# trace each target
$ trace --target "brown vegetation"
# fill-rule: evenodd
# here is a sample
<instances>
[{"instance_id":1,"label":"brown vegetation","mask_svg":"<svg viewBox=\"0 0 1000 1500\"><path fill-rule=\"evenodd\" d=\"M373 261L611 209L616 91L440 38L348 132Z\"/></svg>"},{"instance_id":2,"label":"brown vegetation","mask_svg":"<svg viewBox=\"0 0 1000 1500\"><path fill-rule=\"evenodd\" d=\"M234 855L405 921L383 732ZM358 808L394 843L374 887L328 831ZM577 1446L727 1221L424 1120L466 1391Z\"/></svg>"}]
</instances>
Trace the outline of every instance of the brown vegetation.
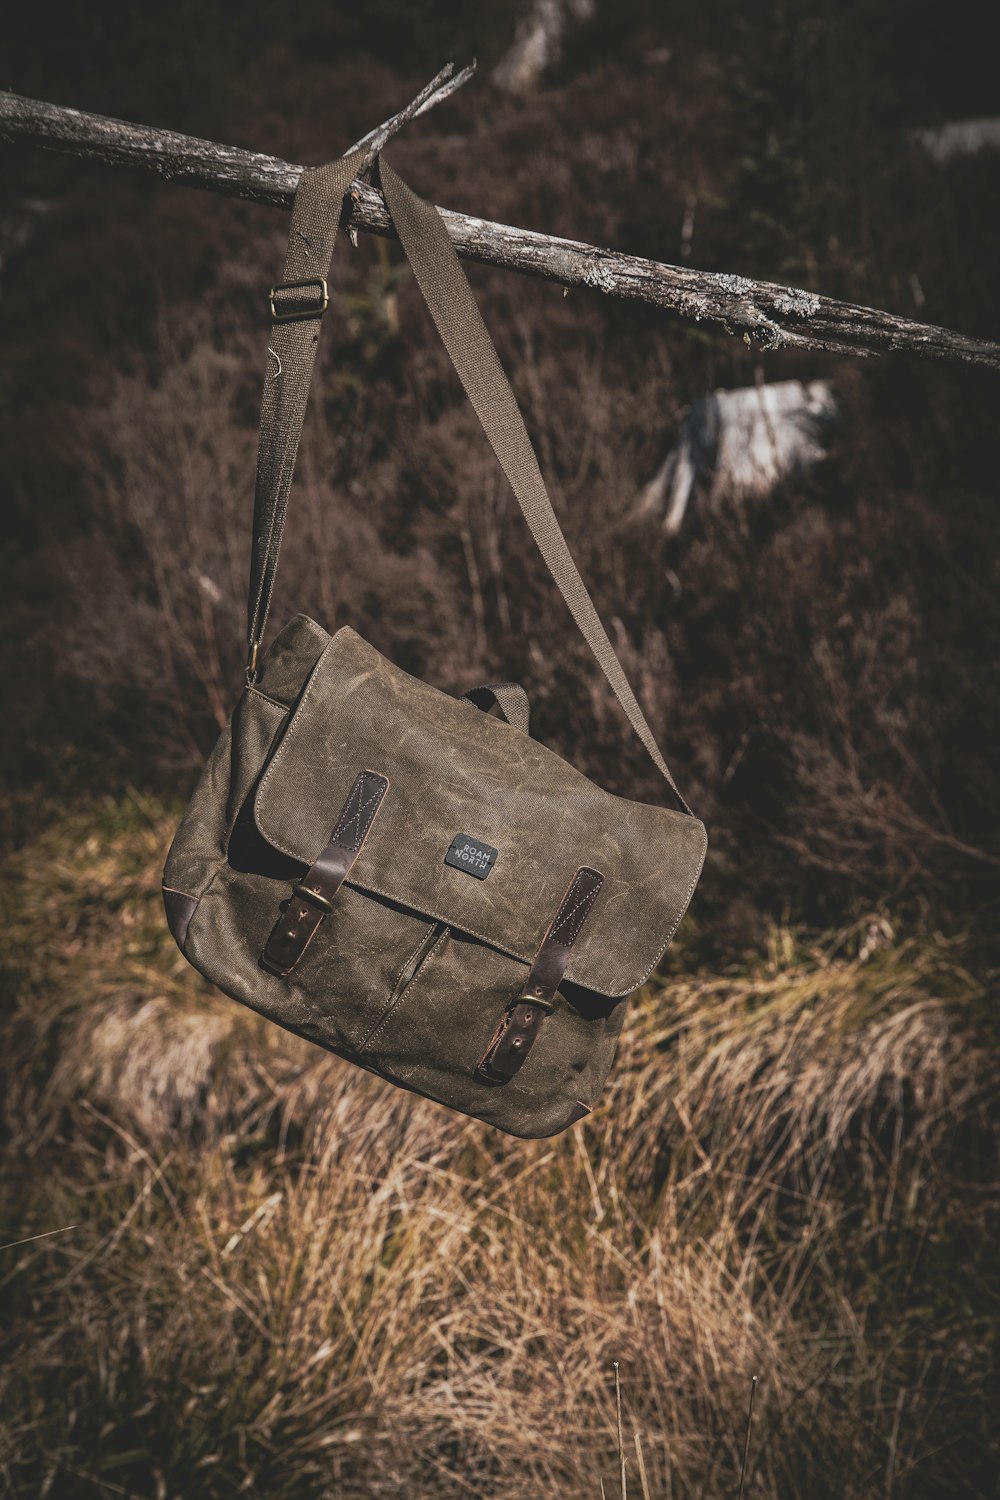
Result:
<instances>
[{"instance_id":1,"label":"brown vegetation","mask_svg":"<svg viewBox=\"0 0 1000 1500\"><path fill-rule=\"evenodd\" d=\"M700 908L721 946L754 942L776 918L839 925L882 898L961 929L996 891L998 798L990 765L1000 704L990 663L1000 650L993 572L1000 538L986 474L989 400L984 376L757 352L637 310L476 269L473 276L525 411L571 544L683 786L714 834ZM67 750L97 768L100 785L187 783L225 718L239 682L256 415L264 356L263 291L280 259L284 221L269 210L124 184L102 184L93 231L43 243L14 299L0 431L22 527L7 564L18 581L4 604L6 634L24 639L12 671L17 734L5 756L11 778L51 776ZM526 681L539 734L604 783L655 798L658 788L548 580L394 246L343 243L334 275L341 292L328 328L298 472L272 622L302 607L330 628L347 621L400 664L452 691L497 675ZM723 108L706 59L696 52L665 103L657 68L580 78L517 108L491 100L491 132L480 135L469 89L393 147L415 182L460 206L669 256L691 191L700 196L697 243L704 261L760 269L747 187L720 139L741 117ZM632 519L636 499L676 435L685 405L714 385L751 385L756 377L831 378L844 417L830 461L756 506L698 505L676 541ZM258 140L316 159L337 131L309 112L322 96L356 101L359 70L303 67L296 78L296 127L257 123ZM956 193L900 140L879 167L900 204L935 194L942 214ZM401 93L398 78L366 64L368 114L389 114ZM93 294L49 317L49 290L91 266ZM886 258L911 254L886 206L872 199ZM844 277L834 260L822 285L877 300L881 288ZM269 84L277 113L286 75L277 64ZM807 218L799 251L813 254Z\"/></svg>"},{"instance_id":2,"label":"brown vegetation","mask_svg":"<svg viewBox=\"0 0 1000 1500\"><path fill-rule=\"evenodd\" d=\"M583 1130L529 1147L401 1093L287 1035L211 992L177 957L160 919L157 877L173 817L137 796L124 808L92 809L52 831L6 872L25 928L5 935L4 967L20 973L20 1000L4 1035L5 1123L12 1153L27 1169L8 1181L1 1217L25 1236L72 1224L75 1229L4 1252L1 1282L10 1341L0 1391L0 1471L11 1495L523 1495L616 1493L612 1359L622 1361L627 1432L639 1431L653 1495L735 1494L748 1377L760 1376L751 1493L779 1497L976 1494L996 1460L984 1320L995 1292L996 1055L977 983L944 940L897 941L884 921L863 924L818 948L781 929L752 968L709 978L683 958L637 1002L608 1103Z\"/></svg>"},{"instance_id":3,"label":"brown vegetation","mask_svg":"<svg viewBox=\"0 0 1000 1500\"><path fill-rule=\"evenodd\" d=\"M0 1244L77 1227L1 1251L0 1486L19 1496L589 1496L618 1493L612 1359L622 1362L627 1446L638 1431L655 1497L736 1495L748 1379L760 1376L748 1495L843 1499L990 1495L1000 1460L989 1401L997 1327L996 932L1000 636L994 382L981 374L774 354L593 298L474 269L473 280L524 408L570 542L686 794L710 826L711 858L677 951L634 1006L605 1107L570 1135L525 1146L395 1092L224 1002L183 965L164 930L157 892L160 862L185 790L238 690L265 289L281 260L285 220L272 212L69 167L13 163L13 191L50 204L29 246L3 266L0 480L10 520L0 561L5 690L0 1055L5 1158ZM989 337L999 329L995 165L987 155L940 170L913 148L906 130L972 96L948 90L941 54L914 80L896 56L897 30L923 36L920 18L870 1L817 19L799 5L679 7L666 36L659 6L605 5L545 91L518 101L469 88L389 152L417 186L460 208L663 258L779 279L914 314ZM402 666L451 691L500 676L526 682L535 732L603 783L637 797L660 791L551 590L392 246L342 247L274 609L352 625ZM81 92L14 71L14 88L318 161L387 115L460 44L423 8L384 0L386 62L361 55L360 22L309 0L284 41L259 56L231 19L201 0L190 52L168 55L166 9L128 15L157 63L132 72L128 27L102 40L115 79L97 92L82 64L83 20L47 40ZM693 506L678 539L633 521L634 504L698 396L760 379L831 380L842 417L828 461L759 502ZM506 7L485 8L496 59L510 36Z\"/></svg>"}]
</instances>

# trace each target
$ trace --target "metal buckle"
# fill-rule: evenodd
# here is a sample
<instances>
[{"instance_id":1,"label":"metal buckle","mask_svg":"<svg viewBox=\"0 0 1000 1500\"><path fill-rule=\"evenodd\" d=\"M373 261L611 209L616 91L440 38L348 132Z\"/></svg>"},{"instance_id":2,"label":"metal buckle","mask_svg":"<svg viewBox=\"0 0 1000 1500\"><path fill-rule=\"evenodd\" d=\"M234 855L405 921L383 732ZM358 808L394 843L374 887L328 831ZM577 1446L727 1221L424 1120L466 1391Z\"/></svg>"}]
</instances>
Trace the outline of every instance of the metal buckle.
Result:
<instances>
[{"instance_id":1,"label":"metal buckle","mask_svg":"<svg viewBox=\"0 0 1000 1500\"><path fill-rule=\"evenodd\" d=\"M315 905L324 913L329 915L333 910L333 904L319 891L303 883L299 883L293 886L293 893L301 899L308 901Z\"/></svg>"},{"instance_id":2,"label":"metal buckle","mask_svg":"<svg viewBox=\"0 0 1000 1500\"><path fill-rule=\"evenodd\" d=\"M322 316L329 304L328 284L326 277L317 277L277 284L271 288L269 296L269 307L272 320L278 322L310 319ZM275 300L277 293L301 290L316 287L318 295L313 303L303 307L298 301L278 306Z\"/></svg>"}]
</instances>

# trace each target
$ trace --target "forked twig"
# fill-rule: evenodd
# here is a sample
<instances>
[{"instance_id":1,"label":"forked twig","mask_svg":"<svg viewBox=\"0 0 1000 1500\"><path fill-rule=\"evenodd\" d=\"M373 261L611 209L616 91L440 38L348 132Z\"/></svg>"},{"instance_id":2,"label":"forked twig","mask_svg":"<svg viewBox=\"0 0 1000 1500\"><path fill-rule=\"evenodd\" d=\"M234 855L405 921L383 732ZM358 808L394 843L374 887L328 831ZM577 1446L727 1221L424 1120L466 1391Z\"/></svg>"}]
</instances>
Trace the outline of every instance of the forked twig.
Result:
<instances>
[{"instance_id":1,"label":"forked twig","mask_svg":"<svg viewBox=\"0 0 1000 1500\"><path fill-rule=\"evenodd\" d=\"M425 113L448 98L473 77L476 67L474 60L456 74L452 63L448 63L414 98L406 107L381 125L376 127L352 146L346 154L368 146L374 155L407 122Z\"/></svg>"},{"instance_id":2,"label":"forked twig","mask_svg":"<svg viewBox=\"0 0 1000 1500\"><path fill-rule=\"evenodd\" d=\"M344 155L367 148L369 163L359 175L359 183L369 183L370 163L386 143L408 122L444 101L473 76L477 63L473 62L454 75L454 65L450 62L399 112L369 132L346 151ZM347 227L352 245L357 246L357 225L352 223Z\"/></svg>"}]
</instances>

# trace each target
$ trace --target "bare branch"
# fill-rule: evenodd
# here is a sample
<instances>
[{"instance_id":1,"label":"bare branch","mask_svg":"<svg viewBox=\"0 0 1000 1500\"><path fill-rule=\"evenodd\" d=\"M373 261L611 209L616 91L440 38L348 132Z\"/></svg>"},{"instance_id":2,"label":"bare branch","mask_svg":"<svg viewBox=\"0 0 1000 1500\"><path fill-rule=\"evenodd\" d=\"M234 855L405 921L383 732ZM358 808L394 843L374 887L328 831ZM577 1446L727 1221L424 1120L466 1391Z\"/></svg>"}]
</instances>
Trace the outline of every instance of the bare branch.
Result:
<instances>
[{"instance_id":1,"label":"bare branch","mask_svg":"<svg viewBox=\"0 0 1000 1500\"><path fill-rule=\"evenodd\" d=\"M474 75L476 65L475 60L455 75L453 64L449 63L424 87L406 107L381 125L376 127L343 154L368 146L373 155L406 123L433 108L450 96Z\"/></svg>"},{"instance_id":2,"label":"bare branch","mask_svg":"<svg viewBox=\"0 0 1000 1500\"><path fill-rule=\"evenodd\" d=\"M623 299L645 302L742 335L761 348L812 348L859 356L895 351L1000 370L1000 345L935 326L917 323L879 310L772 283L669 265L442 209L443 216L458 253L465 258ZM126 123L0 92L0 140L61 152L155 173L165 179L256 202L289 208L303 167L253 152L168 131ZM392 237L392 228L380 193L364 183L355 183L350 225L357 229ZM422 109L430 108L466 80L468 68L440 87L428 84Z\"/></svg>"}]
</instances>

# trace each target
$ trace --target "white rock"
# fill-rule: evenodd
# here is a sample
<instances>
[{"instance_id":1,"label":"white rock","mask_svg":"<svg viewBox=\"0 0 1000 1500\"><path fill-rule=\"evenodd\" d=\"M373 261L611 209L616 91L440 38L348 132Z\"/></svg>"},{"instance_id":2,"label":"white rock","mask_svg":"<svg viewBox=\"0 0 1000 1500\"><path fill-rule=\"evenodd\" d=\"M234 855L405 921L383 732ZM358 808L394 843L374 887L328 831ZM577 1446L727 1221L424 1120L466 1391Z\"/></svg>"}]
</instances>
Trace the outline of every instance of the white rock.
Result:
<instances>
[{"instance_id":1,"label":"white rock","mask_svg":"<svg viewBox=\"0 0 1000 1500\"><path fill-rule=\"evenodd\" d=\"M25 199L11 204L6 212L0 216L0 273L6 267L7 263L28 246L41 220L49 210L50 205L44 201Z\"/></svg>"},{"instance_id":2,"label":"white rock","mask_svg":"<svg viewBox=\"0 0 1000 1500\"><path fill-rule=\"evenodd\" d=\"M564 36L570 24L592 19L595 9L595 0L531 0L529 7L517 24L513 43L493 72L493 79L499 86L513 93L524 93L535 87L547 71L559 63L562 56Z\"/></svg>"},{"instance_id":3,"label":"white rock","mask_svg":"<svg viewBox=\"0 0 1000 1500\"><path fill-rule=\"evenodd\" d=\"M685 420L679 440L639 498L634 511L641 517L659 517L668 537L678 534L695 488L703 491L710 506L725 499L744 500L766 497L778 483L808 470L825 457L829 433L839 413L828 381L788 381L731 390L719 390L695 402Z\"/></svg>"},{"instance_id":4,"label":"white rock","mask_svg":"<svg viewBox=\"0 0 1000 1500\"><path fill-rule=\"evenodd\" d=\"M939 127L912 131L913 138L917 141L938 165L945 165L955 159L976 154L985 149L1000 150L1000 118L981 118L948 122Z\"/></svg>"}]
</instances>

